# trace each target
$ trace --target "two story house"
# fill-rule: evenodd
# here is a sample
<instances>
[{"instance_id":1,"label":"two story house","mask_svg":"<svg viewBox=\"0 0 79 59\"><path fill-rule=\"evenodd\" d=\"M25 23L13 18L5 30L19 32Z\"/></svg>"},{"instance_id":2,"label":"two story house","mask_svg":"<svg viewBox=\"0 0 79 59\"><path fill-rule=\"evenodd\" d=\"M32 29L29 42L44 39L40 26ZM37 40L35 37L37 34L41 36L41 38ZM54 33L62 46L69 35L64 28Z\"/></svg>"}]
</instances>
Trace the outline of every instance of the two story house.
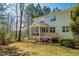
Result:
<instances>
[{"instance_id":1,"label":"two story house","mask_svg":"<svg viewBox=\"0 0 79 59\"><path fill-rule=\"evenodd\" d=\"M64 9L66 10L57 11L54 13L49 14L44 16L38 17L33 19L33 22L31 26L30 27L30 36L33 38L35 38L39 40L45 39L46 40L47 39L52 40L52 39L57 37L67 39L73 39L72 32L71 31L70 24L72 20L71 19L71 9ZM50 40L50 42L51 42L51 41Z\"/></svg>"}]
</instances>

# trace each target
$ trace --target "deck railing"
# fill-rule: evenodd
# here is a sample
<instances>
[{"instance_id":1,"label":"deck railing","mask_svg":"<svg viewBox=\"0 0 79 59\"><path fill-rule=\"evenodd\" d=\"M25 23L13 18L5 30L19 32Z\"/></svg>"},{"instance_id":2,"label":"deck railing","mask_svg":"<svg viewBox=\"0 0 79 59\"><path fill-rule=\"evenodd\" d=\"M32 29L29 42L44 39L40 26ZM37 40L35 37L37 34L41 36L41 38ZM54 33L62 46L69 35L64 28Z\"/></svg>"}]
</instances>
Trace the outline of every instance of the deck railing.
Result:
<instances>
[{"instance_id":1,"label":"deck railing","mask_svg":"<svg viewBox=\"0 0 79 59\"><path fill-rule=\"evenodd\" d=\"M45 37L48 38L52 38L50 37L54 38L52 37L57 37L59 36L55 33L40 33L40 37L45 38Z\"/></svg>"}]
</instances>

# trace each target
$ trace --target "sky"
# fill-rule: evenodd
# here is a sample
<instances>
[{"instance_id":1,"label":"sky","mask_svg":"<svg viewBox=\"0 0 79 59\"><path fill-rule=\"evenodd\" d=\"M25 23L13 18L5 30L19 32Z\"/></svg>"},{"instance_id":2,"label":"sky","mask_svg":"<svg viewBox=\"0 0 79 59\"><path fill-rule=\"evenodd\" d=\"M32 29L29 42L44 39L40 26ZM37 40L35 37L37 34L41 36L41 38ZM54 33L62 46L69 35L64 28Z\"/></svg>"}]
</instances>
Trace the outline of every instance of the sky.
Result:
<instances>
[{"instance_id":1,"label":"sky","mask_svg":"<svg viewBox=\"0 0 79 59\"><path fill-rule=\"evenodd\" d=\"M66 9L72 7L76 5L75 3L39 3L42 7L45 6L46 6L50 7L51 11L55 8L57 7L57 8L61 10ZM14 13L15 15L15 11L13 10L16 10L16 3L13 3L9 4L10 9L9 7L8 12L11 12L9 13L13 16ZM37 3L34 3L35 6ZM19 10L19 7L18 8ZM19 11L18 12L19 14Z\"/></svg>"},{"instance_id":2,"label":"sky","mask_svg":"<svg viewBox=\"0 0 79 59\"><path fill-rule=\"evenodd\" d=\"M39 5L43 6L47 6L51 8L52 9L56 7L57 7L62 10L63 9L69 8L75 6L77 4L73 3L42 3Z\"/></svg>"},{"instance_id":3,"label":"sky","mask_svg":"<svg viewBox=\"0 0 79 59\"><path fill-rule=\"evenodd\" d=\"M61 9L66 9L72 7L76 5L75 3L39 3L42 7L45 6L47 6L51 8L51 10L57 7L59 8L57 9L63 10ZM13 9L14 10L17 8L15 7L16 5L17 4L13 3L11 4L10 5L10 9L8 9L12 12L13 10L13 14L14 13ZM35 6L37 3L34 3ZM18 9L19 9L19 8L18 7Z\"/></svg>"}]
</instances>

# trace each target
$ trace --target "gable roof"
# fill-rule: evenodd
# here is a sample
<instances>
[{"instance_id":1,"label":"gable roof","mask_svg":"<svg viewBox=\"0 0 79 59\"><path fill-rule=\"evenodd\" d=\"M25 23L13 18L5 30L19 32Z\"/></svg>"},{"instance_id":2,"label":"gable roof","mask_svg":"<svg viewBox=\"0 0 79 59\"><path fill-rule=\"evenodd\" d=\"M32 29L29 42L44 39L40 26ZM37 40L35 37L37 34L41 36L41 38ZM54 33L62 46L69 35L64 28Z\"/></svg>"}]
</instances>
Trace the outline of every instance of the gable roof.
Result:
<instances>
[{"instance_id":1,"label":"gable roof","mask_svg":"<svg viewBox=\"0 0 79 59\"><path fill-rule=\"evenodd\" d=\"M33 27L48 27L50 26L44 23L42 23L34 22L30 27L30 28Z\"/></svg>"},{"instance_id":2,"label":"gable roof","mask_svg":"<svg viewBox=\"0 0 79 59\"><path fill-rule=\"evenodd\" d=\"M51 13L47 15L41 16L33 19L33 21L38 20L41 18L45 18L52 15L61 14L66 12L67 11L71 11L71 8L67 8L69 9L65 9L60 11L56 11L55 13Z\"/></svg>"}]
</instances>

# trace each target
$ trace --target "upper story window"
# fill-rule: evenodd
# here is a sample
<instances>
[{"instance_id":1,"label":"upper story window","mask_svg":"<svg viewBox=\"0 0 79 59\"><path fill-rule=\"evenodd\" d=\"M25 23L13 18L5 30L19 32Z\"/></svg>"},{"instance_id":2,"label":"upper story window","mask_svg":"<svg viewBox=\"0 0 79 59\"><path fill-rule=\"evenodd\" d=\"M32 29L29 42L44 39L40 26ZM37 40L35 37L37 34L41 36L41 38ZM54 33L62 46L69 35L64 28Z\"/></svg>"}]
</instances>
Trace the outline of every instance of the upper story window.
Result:
<instances>
[{"instance_id":1,"label":"upper story window","mask_svg":"<svg viewBox=\"0 0 79 59\"><path fill-rule=\"evenodd\" d=\"M44 21L40 21L40 23L44 23Z\"/></svg>"},{"instance_id":2,"label":"upper story window","mask_svg":"<svg viewBox=\"0 0 79 59\"><path fill-rule=\"evenodd\" d=\"M56 16L52 17L51 17L50 21L56 21Z\"/></svg>"},{"instance_id":3,"label":"upper story window","mask_svg":"<svg viewBox=\"0 0 79 59\"><path fill-rule=\"evenodd\" d=\"M69 32L69 26L62 26L62 32Z\"/></svg>"}]
</instances>

